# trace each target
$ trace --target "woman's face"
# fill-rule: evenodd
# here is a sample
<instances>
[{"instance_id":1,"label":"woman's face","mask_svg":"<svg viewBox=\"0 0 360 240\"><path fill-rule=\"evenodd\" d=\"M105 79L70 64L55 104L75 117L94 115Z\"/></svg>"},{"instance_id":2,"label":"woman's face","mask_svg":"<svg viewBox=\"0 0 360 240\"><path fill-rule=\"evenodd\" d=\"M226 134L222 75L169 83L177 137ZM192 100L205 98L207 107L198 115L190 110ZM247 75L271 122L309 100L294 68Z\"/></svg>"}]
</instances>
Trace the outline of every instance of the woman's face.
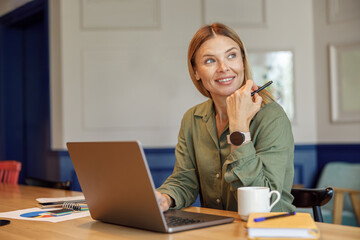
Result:
<instances>
[{"instance_id":1,"label":"woman's face","mask_svg":"<svg viewBox=\"0 0 360 240\"><path fill-rule=\"evenodd\" d=\"M227 36L217 35L216 36L204 42L197 51L195 55L195 76L198 81L201 80L204 86L210 93L213 99L219 97L226 97L230 95L240 88L244 80L244 67L240 48L237 43Z\"/></svg>"}]
</instances>

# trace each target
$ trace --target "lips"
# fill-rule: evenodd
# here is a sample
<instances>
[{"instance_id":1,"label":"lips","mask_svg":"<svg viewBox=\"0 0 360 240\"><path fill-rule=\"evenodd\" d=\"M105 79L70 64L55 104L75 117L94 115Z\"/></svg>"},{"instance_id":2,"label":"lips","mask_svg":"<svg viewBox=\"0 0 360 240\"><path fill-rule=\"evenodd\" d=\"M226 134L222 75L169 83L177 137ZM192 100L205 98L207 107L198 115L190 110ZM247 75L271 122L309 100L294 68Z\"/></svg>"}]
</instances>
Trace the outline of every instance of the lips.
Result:
<instances>
[{"instance_id":1,"label":"lips","mask_svg":"<svg viewBox=\"0 0 360 240\"><path fill-rule=\"evenodd\" d=\"M234 76L230 77L226 77L215 80L216 82L221 83L229 83L236 77Z\"/></svg>"}]
</instances>

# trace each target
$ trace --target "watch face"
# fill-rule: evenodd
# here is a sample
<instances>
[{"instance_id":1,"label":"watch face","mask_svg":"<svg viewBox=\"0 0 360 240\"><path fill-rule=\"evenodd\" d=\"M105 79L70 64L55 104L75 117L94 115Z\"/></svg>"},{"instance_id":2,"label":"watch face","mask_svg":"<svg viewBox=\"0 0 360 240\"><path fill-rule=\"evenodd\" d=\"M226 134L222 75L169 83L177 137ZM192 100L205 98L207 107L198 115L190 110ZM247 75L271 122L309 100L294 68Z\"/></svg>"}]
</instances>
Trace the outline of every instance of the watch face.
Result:
<instances>
[{"instance_id":1,"label":"watch face","mask_svg":"<svg viewBox=\"0 0 360 240\"><path fill-rule=\"evenodd\" d=\"M230 140L233 145L239 146L244 142L245 138L245 136L240 132L234 132L230 134Z\"/></svg>"}]
</instances>

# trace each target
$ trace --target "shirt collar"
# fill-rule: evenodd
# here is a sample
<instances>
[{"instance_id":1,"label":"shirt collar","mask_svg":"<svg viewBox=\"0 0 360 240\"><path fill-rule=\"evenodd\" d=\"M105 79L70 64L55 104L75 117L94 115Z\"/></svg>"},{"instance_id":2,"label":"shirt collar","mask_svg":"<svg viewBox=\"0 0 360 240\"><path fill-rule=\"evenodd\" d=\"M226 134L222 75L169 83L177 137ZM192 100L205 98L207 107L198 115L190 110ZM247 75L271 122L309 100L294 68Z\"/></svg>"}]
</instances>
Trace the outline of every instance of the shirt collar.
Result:
<instances>
[{"instance_id":1,"label":"shirt collar","mask_svg":"<svg viewBox=\"0 0 360 240\"><path fill-rule=\"evenodd\" d=\"M207 122L210 117L210 116L215 115L215 113L213 101L212 99L208 99L208 100L195 109L194 116L202 117L205 122Z\"/></svg>"}]
</instances>

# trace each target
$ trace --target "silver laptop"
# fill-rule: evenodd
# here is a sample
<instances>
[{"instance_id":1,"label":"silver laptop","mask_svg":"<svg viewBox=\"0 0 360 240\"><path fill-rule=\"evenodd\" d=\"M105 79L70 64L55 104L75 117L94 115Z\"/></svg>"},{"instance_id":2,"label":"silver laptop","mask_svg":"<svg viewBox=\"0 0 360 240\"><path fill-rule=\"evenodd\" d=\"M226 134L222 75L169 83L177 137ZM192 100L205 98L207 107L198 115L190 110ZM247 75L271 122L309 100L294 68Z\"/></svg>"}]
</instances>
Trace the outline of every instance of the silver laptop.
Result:
<instances>
[{"instance_id":1,"label":"silver laptop","mask_svg":"<svg viewBox=\"0 0 360 240\"><path fill-rule=\"evenodd\" d=\"M175 232L211 226L233 222L234 218L198 213L194 213L178 210L170 210L164 213L161 211L160 206L155 195L155 190L154 185L141 144L137 141L130 141L128 142L73 142L67 143L69 152L92 218L103 222L167 233Z\"/></svg>"}]
</instances>

